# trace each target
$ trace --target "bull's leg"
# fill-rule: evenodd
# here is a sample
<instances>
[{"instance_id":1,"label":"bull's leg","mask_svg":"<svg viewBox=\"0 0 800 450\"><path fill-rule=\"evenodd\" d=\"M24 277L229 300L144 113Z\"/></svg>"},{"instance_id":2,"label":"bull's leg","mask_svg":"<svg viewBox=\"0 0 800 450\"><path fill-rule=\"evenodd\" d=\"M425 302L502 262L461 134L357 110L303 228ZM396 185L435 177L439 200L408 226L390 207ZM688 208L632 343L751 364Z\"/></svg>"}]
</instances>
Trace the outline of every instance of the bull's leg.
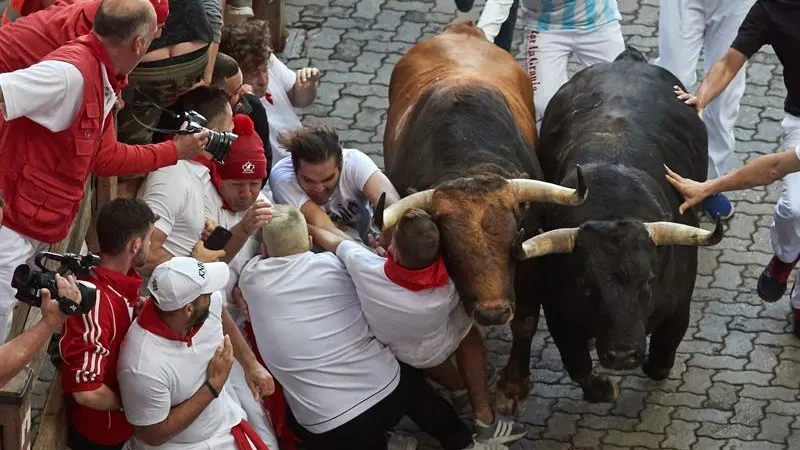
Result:
<instances>
[{"instance_id":1,"label":"bull's leg","mask_svg":"<svg viewBox=\"0 0 800 450\"><path fill-rule=\"evenodd\" d=\"M510 325L513 339L508 362L502 373L497 385L496 400L496 408L499 413L517 418L525 411L526 400L531 389L530 370L531 347L533 337L538 325L539 316L538 303L536 303L536 310L531 312L529 307L525 312L518 309Z\"/></svg>"},{"instance_id":2,"label":"bull's leg","mask_svg":"<svg viewBox=\"0 0 800 450\"><path fill-rule=\"evenodd\" d=\"M674 365L677 348L682 340L688 328L690 315L690 301L687 300L682 302L675 314L665 320L652 334L650 340L648 357L645 363L642 367L644 373L650 378L654 380L659 381L666 379Z\"/></svg>"},{"instance_id":3,"label":"bull's leg","mask_svg":"<svg viewBox=\"0 0 800 450\"><path fill-rule=\"evenodd\" d=\"M584 400L593 403L611 402L617 398L619 391L617 385L608 376L594 372L590 353L588 336L577 327L572 327L570 319L562 316L552 320L548 317L548 328L560 353L562 361L571 379L581 386Z\"/></svg>"}]
</instances>

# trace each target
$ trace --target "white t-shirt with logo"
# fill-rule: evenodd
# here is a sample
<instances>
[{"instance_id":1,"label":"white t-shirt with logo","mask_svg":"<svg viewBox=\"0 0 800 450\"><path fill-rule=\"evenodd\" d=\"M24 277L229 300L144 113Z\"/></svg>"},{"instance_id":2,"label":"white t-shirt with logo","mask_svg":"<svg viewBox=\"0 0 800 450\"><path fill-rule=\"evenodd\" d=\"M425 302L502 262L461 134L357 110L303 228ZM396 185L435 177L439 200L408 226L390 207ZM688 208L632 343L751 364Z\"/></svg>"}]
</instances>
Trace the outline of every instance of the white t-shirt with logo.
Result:
<instances>
[{"instance_id":1,"label":"white t-shirt with logo","mask_svg":"<svg viewBox=\"0 0 800 450\"><path fill-rule=\"evenodd\" d=\"M336 254L345 264L356 287L363 311L372 331L379 340L388 345L398 359L414 367L421 368L435 367L451 356L472 327L472 321L465 312L454 284L450 280L444 287L412 291L396 284L387 277L384 270L385 258L377 255L363 246L353 241L344 241L337 247Z\"/></svg>"},{"instance_id":2,"label":"white t-shirt with logo","mask_svg":"<svg viewBox=\"0 0 800 450\"><path fill-rule=\"evenodd\" d=\"M280 160L290 154L278 141L279 134L284 131L293 130L301 126L301 122L289 97L289 93L293 90L296 80L296 72L291 70L272 53L268 62L268 90L272 95L273 104L268 103L265 98L261 98L261 103L265 107L269 124L269 138L272 149L272 168Z\"/></svg>"},{"instance_id":3,"label":"white t-shirt with logo","mask_svg":"<svg viewBox=\"0 0 800 450\"><path fill-rule=\"evenodd\" d=\"M299 424L312 433L324 433L345 424L387 397L398 385L400 374L399 364L389 349L374 337L363 314L353 283L342 262L334 254L306 252L286 257L254 258L242 270L239 285L248 305L258 348L266 366L284 389L288 403Z\"/></svg>"},{"instance_id":4,"label":"white t-shirt with logo","mask_svg":"<svg viewBox=\"0 0 800 450\"><path fill-rule=\"evenodd\" d=\"M174 256L190 256L195 245L201 237L204 225L207 198L211 198L209 189L214 189L211 183L209 171L204 165L192 161L180 160L176 165L165 167L149 173L139 189L137 196L145 201L159 218L154 227L167 235L163 248Z\"/></svg>"},{"instance_id":5,"label":"white t-shirt with logo","mask_svg":"<svg viewBox=\"0 0 800 450\"><path fill-rule=\"evenodd\" d=\"M371 217L371 207L368 200L363 191L367 180L379 169L369 156L356 149L343 149L342 169L337 187L331 194L327 202L321 206L335 224L354 229L357 233L356 237L363 239L368 228ZM298 183L291 158L287 157L282 160L273 168L269 178L269 182L274 199L278 203L289 204L299 209L307 202L311 200Z\"/></svg>"},{"instance_id":6,"label":"white t-shirt with logo","mask_svg":"<svg viewBox=\"0 0 800 450\"><path fill-rule=\"evenodd\" d=\"M118 376L122 402L127 420L134 426L148 426L160 423L168 417L171 408L191 398L203 385L207 378L207 367L216 350L224 341L221 318L222 299L218 292L211 295L209 316L192 339L192 345L164 338L145 330L136 320L128 330L121 348L118 364ZM212 400L195 421L165 444L158 446L149 446L134 437L127 443L131 450L237 450L230 430L247 417L232 395L230 383L226 382L216 399Z\"/></svg>"}]
</instances>

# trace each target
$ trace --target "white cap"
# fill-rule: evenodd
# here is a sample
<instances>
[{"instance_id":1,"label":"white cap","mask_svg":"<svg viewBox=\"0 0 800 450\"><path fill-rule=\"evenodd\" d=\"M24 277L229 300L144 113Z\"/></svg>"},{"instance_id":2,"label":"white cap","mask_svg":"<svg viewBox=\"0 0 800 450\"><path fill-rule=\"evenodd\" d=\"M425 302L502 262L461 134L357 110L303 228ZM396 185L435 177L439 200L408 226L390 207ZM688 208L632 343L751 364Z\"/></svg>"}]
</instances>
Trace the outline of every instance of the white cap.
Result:
<instances>
[{"instance_id":1,"label":"white cap","mask_svg":"<svg viewBox=\"0 0 800 450\"><path fill-rule=\"evenodd\" d=\"M228 265L222 262L204 263L190 257L175 257L157 266L154 270L148 284L148 288L151 294L156 300L158 308L163 311L175 311L185 306L204 294L210 294L226 287L230 274Z\"/></svg>"}]
</instances>

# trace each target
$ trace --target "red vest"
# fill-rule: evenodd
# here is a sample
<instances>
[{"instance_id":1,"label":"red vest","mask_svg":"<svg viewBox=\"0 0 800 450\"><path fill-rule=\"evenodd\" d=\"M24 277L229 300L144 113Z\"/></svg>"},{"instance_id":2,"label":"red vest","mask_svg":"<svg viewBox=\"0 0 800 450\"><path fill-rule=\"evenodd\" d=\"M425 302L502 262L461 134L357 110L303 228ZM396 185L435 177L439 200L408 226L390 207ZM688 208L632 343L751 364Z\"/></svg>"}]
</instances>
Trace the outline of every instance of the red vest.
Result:
<instances>
[{"instance_id":1,"label":"red vest","mask_svg":"<svg viewBox=\"0 0 800 450\"><path fill-rule=\"evenodd\" d=\"M56 4L44 10L19 18L11 24L0 27L0 73L5 73L28 67L38 62L49 54L73 39L88 34L91 30L94 18L101 2L97 0L83 0L73 4Z\"/></svg>"},{"instance_id":2,"label":"red vest","mask_svg":"<svg viewBox=\"0 0 800 450\"><path fill-rule=\"evenodd\" d=\"M101 63L84 43L84 37L62 47L44 59L65 61L78 68L84 77L84 92L83 101L75 120L68 129L54 133L24 116L6 123L0 116L0 188L4 193L6 204L4 210L3 225L25 236L50 244L56 243L66 237L83 196L85 182L94 165L102 134L104 97ZM105 131L113 130L112 114L108 115Z\"/></svg>"}]
</instances>

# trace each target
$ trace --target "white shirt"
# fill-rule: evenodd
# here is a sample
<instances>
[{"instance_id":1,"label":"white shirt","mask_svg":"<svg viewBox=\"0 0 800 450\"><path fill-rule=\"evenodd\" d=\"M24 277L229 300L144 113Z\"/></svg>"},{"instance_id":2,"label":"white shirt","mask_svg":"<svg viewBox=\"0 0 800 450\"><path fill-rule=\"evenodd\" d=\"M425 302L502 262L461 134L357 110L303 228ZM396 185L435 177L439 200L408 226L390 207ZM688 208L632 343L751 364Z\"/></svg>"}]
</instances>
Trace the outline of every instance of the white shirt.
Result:
<instances>
[{"instance_id":1,"label":"white shirt","mask_svg":"<svg viewBox=\"0 0 800 450\"><path fill-rule=\"evenodd\" d=\"M363 311L371 329L379 340L389 346L399 360L418 368L431 368L442 363L453 354L472 326L472 321L465 312L454 284L450 280L444 287L412 291L396 284L387 277L384 270L385 258L377 255L358 243L351 241L344 241L338 245L336 254L344 263L356 287Z\"/></svg>"},{"instance_id":2,"label":"white shirt","mask_svg":"<svg viewBox=\"0 0 800 450\"><path fill-rule=\"evenodd\" d=\"M148 174L141 186L137 196L145 201L159 218L154 227L167 235L163 248L174 256L190 256L195 245L201 237L204 226L206 198L210 198L210 190L214 190L208 168L197 162L182 160L175 165L162 168Z\"/></svg>"},{"instance_id":3,"label":"white shirt","mask_svg":"<svg viewBox=\"0 0 800 450\"><path fill-rule=\"evenodd\" d=\"M287 401L298 422L312 433L324 433L345 424L387 397L398 385L400 374L399 364L389 349L377 340L370 331L358 300L354 285L341 261L334 254L307 252L286 257L253 258L242 271L239 284L249 309L258 349L267 367L285 390Z\"/></svg>"},{"instance_id":4,"label":"white shirt","mask_svg":"<svg viewBox=\"0 0 800 450\"><path fill-rule=\"evenodd\" d=\"M118 375L121 397L127 419L133 426L148 426L160 423L168 417L171 408L191 398L203 385L207 378L207 367L216 350L224 342L221 318L222 300L220 294L216 293L211 296L210 315L192 339L191 347L184 342L167 339L146 331L137 321L132 324L121 347L118 365ZM128 443L130 450L236 450L231 429L247 417L232 395L230 384L226 382L217 399L212 400L195 421L162 446L149 446L134 437Z\"/></svg>"},{"instance_id":5,"label":"white shirt","mask_svg":"<svg viewBox=\"0 0 800 450\"><path fill-rule=\"evenodd\" d=\"M331 194L327 202L321 206L335 224L344 225L353 228L362 234L368 229L371 216L369 202L363 191L367 180L379 169L369 156L356 149L343 149L342 169L337 187ZM280 161L272 170L269 178L269 182L274 199L278 203L289 204L299 209L307 202L311 200L298 183L291 158L287 157Z\"/></svg>"},{"instance_id":6,"label":"white shirt","mask_svg":"<svg viewBox=\"0 0 800 450\"><path fill-rule=\"evenodd\" d=\"M268 103L265 98L261 98L261 103L265 106L269 124L269 138L272 151L272 168L280 160L290 154L278 141L279 134L284 131L292 130L301 126L300 120L289 97L289 93L294 87L296 80L296 72L291 70L272 53L268 62L268 90L272 96L273 104Z\"/></svg>"},{"instance_id":7,"label":"white shirt","mask_svg":"<svg viewBox=\"0 0 800 450\"><path fill-rule=\"evenodd\" d=\"M17 71L0 74L0 85L4 100L3 117L8 121L21 117L26 117L53 132L59 132L70 128L82 104L84 89L84 79L79 69L70 63L54 60L46 60ZM103 78L104 98L104 122L116 101L116 95L110 85L105 66L101 65Z\"/></svg>"}]
</instances>

